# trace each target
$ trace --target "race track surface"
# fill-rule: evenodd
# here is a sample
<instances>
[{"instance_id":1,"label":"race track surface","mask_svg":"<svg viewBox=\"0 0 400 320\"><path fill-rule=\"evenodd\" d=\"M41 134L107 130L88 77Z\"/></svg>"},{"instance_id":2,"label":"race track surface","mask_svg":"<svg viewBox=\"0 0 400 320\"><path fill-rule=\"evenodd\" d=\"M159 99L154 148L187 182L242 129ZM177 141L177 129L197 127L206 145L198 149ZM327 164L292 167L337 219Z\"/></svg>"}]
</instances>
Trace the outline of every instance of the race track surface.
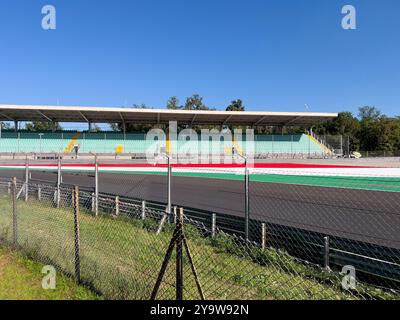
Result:
<instances>
[{"instance_id":1,"label":"race track surface","mask_svg":"<svg viewBox=\"0 0 400 320\"><path fill-rule=\"evenodd\" d=\"M279 183L257 182L250 182L250 212L251 218L282 225L295 227L321 233L385 246L400 249L400 193L329 187L309 186ZM244 217L244 182L236 180L229 180L173 176L172 181L172 201L174 205L202 209L212 212ZM154 201L166 202L167 197L166 175L129 174L101 173L99 180L99 192ZM94 177L92 173L65 173L63 175L63 185L77 185L87 188L94 188ZM32 171L32 180L56 183L57 173L49 172L40 172ZM24 170L0 170L0 177L15 177L24 180Z\"/></svg>"}]
</instances>

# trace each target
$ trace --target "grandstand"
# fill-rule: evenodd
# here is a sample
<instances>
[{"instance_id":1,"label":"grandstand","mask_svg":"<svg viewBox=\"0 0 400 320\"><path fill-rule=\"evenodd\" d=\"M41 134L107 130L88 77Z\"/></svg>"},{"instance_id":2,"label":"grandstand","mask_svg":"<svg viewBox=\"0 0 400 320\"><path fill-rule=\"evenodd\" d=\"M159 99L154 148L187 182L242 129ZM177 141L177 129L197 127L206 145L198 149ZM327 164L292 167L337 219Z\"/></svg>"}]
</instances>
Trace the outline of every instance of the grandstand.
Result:
<instances>
[{"instance_id":1,"label":"grandstand","mask_svg":"<svg viewBox=\"0 0 400 320\"><path fill-rule=\"evenodd\" d=\"M68 154L73 152L73 146L78 144L80 153L119 153L144 154L149 146L149 142L146 142L145 134L137 133L128 133L124 134L116 132L71 132L67 131L61 132L32 132L22 131L18 132L8 131L3 131L0 140L0 153L61 153ZM322 156L329 155L331 151L324 145L306 134L301 134L297 135L255 135L255 151L256 155L269 154L290 154L294 155L309 154ZM221 142L219 149L223 152L229 152L226 147L225 143ZM197 142L177 141L178 148L185 143L193 144ZM240 145L239 148L245 151L245 146Z\"/></svg>"},{"instance_id":2,"label":"grandstand","mask_svg":"<svg viewBox=\"0 0 400 320\"><path fill-rule=\"evenodd\" d=\"M171 121L176 121L180 124L191 125L205 124L217 126L221 128L226 125L271 126L283 127L288 126L311 126L318 122L334 118L338 114L315 113L245 112L203 111L140 109L112 108L66 107L15 106L0 106L0 121L15 121L15 128L18 128L18 121L87 122L90 128L92 123L112 123L119 122L125 127L126 123L167 124ZM146 141L144 133L115 132L66 131L56 132L35 132L12 130L2 130L0 141L0 153L72 153L75 145L79 146L79 153L92 153L127 154L144 155L151 142ZM334 155L331 148L323 143L312 132L298 135L255 135L255 157L284 156L308 156L321 157ZM227 152L231 149L223 140L218 148L221 154ZM244 145L236 145L233 140L230 144L246 152ZM185 143L193 144L197 142L176 141L178 148Z\"/></svg>"}]
</instances>

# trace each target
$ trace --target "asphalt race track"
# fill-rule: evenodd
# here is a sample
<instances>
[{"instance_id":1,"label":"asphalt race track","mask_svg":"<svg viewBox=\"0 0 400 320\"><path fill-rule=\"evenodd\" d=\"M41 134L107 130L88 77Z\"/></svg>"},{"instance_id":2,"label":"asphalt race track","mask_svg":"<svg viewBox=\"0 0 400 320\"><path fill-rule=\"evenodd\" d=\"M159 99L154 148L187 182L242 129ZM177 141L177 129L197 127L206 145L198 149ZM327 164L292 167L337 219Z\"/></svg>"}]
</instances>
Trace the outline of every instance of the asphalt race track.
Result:
<instances>
[{"instance_id":1,"label":"asphalt race track","mask_svg":"<svg viewBox=\"0 0 400 320\"><path fill-rule=\"evenodd\" d=\"M320 187L260 182L250 182L250 212L251 218L273 223L319 232L324 234L362 241L374 244L400 249L400 192L388 192L326 187ZM200 209L237 216L244 216L244 183L241 181L218 179L179 177L172 176L172 203L175 205ZM154 201L166 202L167 198L166 176L156 175L100 173L99 184L99 192ZM63 172L63 185L78 185L84 188L94 188L94 173L69 173ZM36 182L44 181L56 184L57 176L55 172L47 172L31 171L31 179ZM15 177L24 180L24 170L0 170L0 177Z\"/></svg>"}]
</instances>

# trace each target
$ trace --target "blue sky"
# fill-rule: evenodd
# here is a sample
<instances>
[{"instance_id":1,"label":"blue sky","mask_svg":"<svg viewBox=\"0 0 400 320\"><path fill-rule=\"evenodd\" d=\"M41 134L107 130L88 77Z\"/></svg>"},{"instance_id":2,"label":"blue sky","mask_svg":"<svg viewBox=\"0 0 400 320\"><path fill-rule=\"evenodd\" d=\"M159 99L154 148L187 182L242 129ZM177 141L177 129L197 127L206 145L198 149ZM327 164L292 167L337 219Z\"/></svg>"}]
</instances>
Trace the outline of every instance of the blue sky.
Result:
<instances>
[{"instance_id":1,"label":"blue sky","mask_svg":"<svg viewBox=\"0 0 400 320\"><path fill-rule=\"evenodd\" d=\"M186 97L194 93L202 95L207 106L224 109L232 99L242 98L248 110L279 111L305 111L304 104L308 104L311 111L336 112L346 110L355 111L362 105L375 105L388 115L397 115L400 98L400 21L399 16L400 2L396 0L337 1L333 0L252 0L142 0L120 1L70 0L66 1L2 0L0 6L0 104L23 104L120 106L144 103L153 107L164 107L168 98L175 94L183 104ZM57 30L45 31L41 28L41 7L47 4L53 4L57 10ZM357 10L357 30L342 30L341 25L341 7L346 4L353 4Z\"/></svg>"}]
</instances>

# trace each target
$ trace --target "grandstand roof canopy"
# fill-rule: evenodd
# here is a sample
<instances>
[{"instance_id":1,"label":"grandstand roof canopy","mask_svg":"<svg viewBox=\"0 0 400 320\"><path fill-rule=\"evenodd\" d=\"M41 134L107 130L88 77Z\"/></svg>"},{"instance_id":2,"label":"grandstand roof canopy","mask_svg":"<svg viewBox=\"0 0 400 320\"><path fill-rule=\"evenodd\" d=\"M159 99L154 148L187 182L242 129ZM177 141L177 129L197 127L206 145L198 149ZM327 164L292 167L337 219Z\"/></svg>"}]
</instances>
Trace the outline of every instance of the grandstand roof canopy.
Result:
<instances>
[{"instance_id":1,"label":"grandstand roof canopy","mask_svg":"<svg viewBox=\"0 0 400 320\"><path fill-rule=\"evenodd\" d=\"M337 113L292 112L271 112L205 111L153 109L117 108L93 107L65 106L42 106L20 105L0 105L0 121L37 121L70 122L105 123L117 123L156 124L167 123L170 121L177 121L178 123L194 125L196 124L225 125L247 125L296 126L308 126L337 117Z\"/></svg>"}]
</instances>

